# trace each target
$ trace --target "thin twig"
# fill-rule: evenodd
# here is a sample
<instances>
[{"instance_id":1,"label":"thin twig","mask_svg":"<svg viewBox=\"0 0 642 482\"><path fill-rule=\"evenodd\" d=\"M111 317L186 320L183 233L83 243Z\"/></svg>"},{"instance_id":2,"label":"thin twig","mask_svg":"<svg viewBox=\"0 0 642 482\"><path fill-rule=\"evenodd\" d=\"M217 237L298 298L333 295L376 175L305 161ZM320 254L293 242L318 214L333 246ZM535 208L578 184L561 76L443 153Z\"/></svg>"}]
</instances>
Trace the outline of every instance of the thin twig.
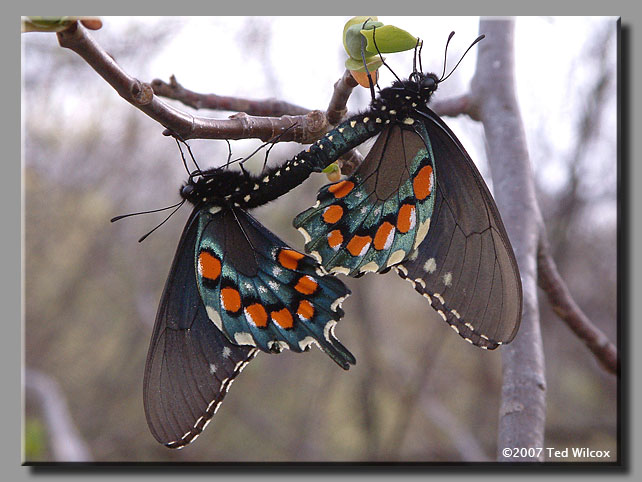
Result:
<instances>
[{"instance_id":1,"label":"thin twig","mask_svg":"<svg viewBox=\"0 0 642 482\"><path fill-rule=\"evenodd\" d=\"M617 350L604 333L594 325L574 301L567 287L559 273L550 252L549 242L544 231L541 231L538 249L538 284L546 293L553 310L586 345L606 370L614 374L618 374L618 357Z\"/></svg>"},{"instance_id":2,"label":"thin twig","mask_svg":"<svg viewBox=\"0 0 642 482\"><path fill-rule=\"evenodd\" d=\"M255 100L212 94L201 94L185 88L177 81L173 74L168 84L160 79L153 79L151 85L156 95L176 100L195 109L205 109L243 112L249 115L277 117L285 115L305 115L312 110L276 99Z\"/></svg>"}]
</instances>

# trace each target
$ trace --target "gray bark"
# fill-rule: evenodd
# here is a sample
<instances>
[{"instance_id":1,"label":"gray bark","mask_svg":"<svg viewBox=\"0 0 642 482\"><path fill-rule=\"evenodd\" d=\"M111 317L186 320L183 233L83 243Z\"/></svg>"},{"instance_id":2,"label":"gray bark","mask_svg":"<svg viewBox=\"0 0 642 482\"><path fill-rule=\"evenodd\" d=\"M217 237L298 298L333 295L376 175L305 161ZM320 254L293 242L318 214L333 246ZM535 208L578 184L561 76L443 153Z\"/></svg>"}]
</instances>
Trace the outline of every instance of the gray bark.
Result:
<instances>
[{"instance_id":1,"label":"gray bark","mask_svg":"<svg viewBox=\"0 0 642 482\"><path fill-rule=\"evenodd\" d=\"M479 31L487 36L479 45L476 73L471 84L476 111L485 129L486 146L494 187L494 195L515 252L522 280L524 300L520 331L512 343L502 348L503 379L498 436L498 461L516 461L502 453L505 448L536 448L544 446L544 430L546 409L545 398L546 384L537 295L537 247L541 215L536 199L534 182L529 159L523 125L515 92L514 69L514 20L496 20L482 19ZM538 457L520 457L519 461L543 460L543 453Z\"/></svg>"}]
</instances>

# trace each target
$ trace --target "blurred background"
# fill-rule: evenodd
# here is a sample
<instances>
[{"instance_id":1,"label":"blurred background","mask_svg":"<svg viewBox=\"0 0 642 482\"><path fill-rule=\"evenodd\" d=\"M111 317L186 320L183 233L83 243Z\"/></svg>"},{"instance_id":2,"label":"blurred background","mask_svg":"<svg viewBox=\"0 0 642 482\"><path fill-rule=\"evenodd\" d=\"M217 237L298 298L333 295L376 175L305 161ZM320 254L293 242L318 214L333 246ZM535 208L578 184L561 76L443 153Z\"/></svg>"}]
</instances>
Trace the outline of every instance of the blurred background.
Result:
<instances>
[{"instance_id":1,"label":"blurred background","mask_svg":"<svg viewBox=\"0 0 642 482\"><path fill-rule=\"evenodd\" d=\"M174 140L160 135L164 128L125 102L77 54L59 47L55 34L22 34L22 102L24 222L24 460L171 461L494 461L501 385L501 350L485 352L459 338L409 285L393 273L343 280L353 290L335 334L357 356L357 365L345 373L317 348L303 354L259 355L237 379L211 424L195 443L177 452L158 445L147 429L142 402L143 368L158 302L189 208L185 207L141 245L136 240L165 218L162 214L141 216L111 224L110 217L174 204L186 175ZM515 43L517 88L540 202L557 265L578 305L614 343L617 339L616 280L617 181L616 70L616 18L529 17L517 19ZM129 74L145 82L174 75L184 87L199 92L258 99L274 97L311 109L325 109L345 59L341 39L344 17L103 18L104 28L91 34ZM553 313L540 292L541 318L547 374L546 447L584 447L616 453L617 417L617 379L604 371L585 347ZM457 31L449 48L448 65L453 66L478 33L478 17L379 17L384 23L398 26L425 40L423 67L440 74L448 32ZM295 248L302 249L304 241L291 225L292 217L315 201L316 191L328 180L317 174L290 194L253 213L263 224ZM482 126L466 118L446 119L482 171L487 174ZM474 48L438 92L437 99L465 94L475 67ZM200 167L219 165L228 158L225 141L190 141ZM389 63L401 78L412 69L412 51L388 56ZM272 149L269 161L278 163L298 153L303 146L285 142ZM244 157L261 144L257 140L232 141L233 156ZM348 102L351 113L367 107L369 92L359 88ZM223 118L233 113L200 111L198 115ZM380 86L389 85L393 76L382 69Z\"/></svg>"}]
</instances>

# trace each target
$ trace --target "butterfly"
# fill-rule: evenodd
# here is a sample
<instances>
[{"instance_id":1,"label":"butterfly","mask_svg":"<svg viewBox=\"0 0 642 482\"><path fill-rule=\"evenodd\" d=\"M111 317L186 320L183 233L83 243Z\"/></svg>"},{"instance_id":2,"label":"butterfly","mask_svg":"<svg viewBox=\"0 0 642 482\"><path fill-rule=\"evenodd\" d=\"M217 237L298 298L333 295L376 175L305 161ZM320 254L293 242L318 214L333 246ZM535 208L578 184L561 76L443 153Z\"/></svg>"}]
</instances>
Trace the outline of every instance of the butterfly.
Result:
<instances>
[{"instance_id":1,"label":"butterfly","mask_svg":"<svg viewBox=\"0 0 642 482\"><path fill-rule=\"evenodd\" d=\"M445 78L416 70L405 80L397 79L390 87L382 89L372 101L369 110L346 121L328 134L328 139L340 135L362 143L378 134L376 141L360 166L350 177L322 188L313 207L299 214L292 223L305 236L305 250L317 259L329 272L360 276L368 272L384 273L394 268L401 277L409 281L447 323L468 342L486 349L493 349L512 340L516 334L521 320L522 290L517 263L498 209L479 171L461 143L440 117L427 106L438 86Z\"/></svg>"},{"instance_id":2,"label":"butterfly","mask_svg":"<svg viewBox=\"0 0 642 482\"><path fill-rule=\"evenodd\" d=\"M258 204L251 196L254 185L266 178L279 179L279 168L271 168L263 177L251 176L247 173L218 168L206 171L195 171L180 191L182 199L195 205L184 229L162 294L147 358L144 379L144 406L148 424L155 439L171 448L180 448L193 441L204 429L220 405L232 382L259 351L278 353L285 349L301 353L316 344L345 370L356 362L354 356L334 336L335 325L344 314L340 304L351 292L340 280L324 271L314 259L291 248L244 210Z\"/></svg>"}]
</instances>

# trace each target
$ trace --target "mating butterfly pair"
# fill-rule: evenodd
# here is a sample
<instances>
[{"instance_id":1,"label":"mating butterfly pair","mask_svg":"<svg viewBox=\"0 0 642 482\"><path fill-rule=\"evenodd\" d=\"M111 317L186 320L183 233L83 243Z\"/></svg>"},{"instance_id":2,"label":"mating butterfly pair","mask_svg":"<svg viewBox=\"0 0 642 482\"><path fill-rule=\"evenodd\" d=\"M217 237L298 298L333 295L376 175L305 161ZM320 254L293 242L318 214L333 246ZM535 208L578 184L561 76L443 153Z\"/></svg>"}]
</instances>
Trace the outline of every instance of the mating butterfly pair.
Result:
<instances>
[{"instance_id":1,"label":"mating butterfly pair","mask_svg":"<svg viewBox=\"0 0 642 482\"><path fill-rule=\"evenodd\" d=\"M200 173L181 189L181 196L195 205L181 238L161 300L145 370L144 395L146 417L156 440L172 448L183 447L201 433L219 406L232 381L259 350L279 353L284 347L300 352L316 342L343 369L356 362L353 356L334 338L333 327L343 314L340 304L350 292L342 282L327 272L359 276L367 272L385 272L393 268L416 288L451 327L469 342L490 350L513 339L520 323L522 294L517 265L496 205L476 167L451 130L426 106L440 81L436 76L415 71L409 78L381 91L367 112L346 120L295 158L259 177L218 169ZM340 156L375 135L380 135L361 166L350 178L321 188L316 206L300 214L293 222L306 238L305 248L316 260L292 250L244 210L273 200L336 160Z\"/></svg>"}]
</instances>

